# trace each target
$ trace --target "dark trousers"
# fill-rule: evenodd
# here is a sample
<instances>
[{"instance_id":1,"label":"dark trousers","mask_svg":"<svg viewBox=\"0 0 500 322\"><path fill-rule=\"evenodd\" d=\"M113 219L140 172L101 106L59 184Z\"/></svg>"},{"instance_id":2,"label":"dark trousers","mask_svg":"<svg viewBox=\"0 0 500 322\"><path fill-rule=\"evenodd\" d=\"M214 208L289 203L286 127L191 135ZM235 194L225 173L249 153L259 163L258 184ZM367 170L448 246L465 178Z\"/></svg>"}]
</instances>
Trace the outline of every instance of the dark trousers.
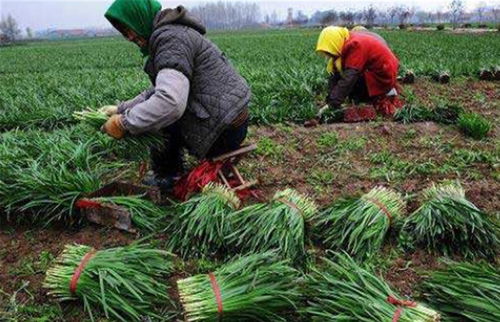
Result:
<instances>
[{"instance_id":1,"label":"dark trousers","mask_svg":"<svg viewBox=\"0 0 500 322\"><path fill-rule=\"evenodd\" d=\"M360 103L370 103L371 99L368 93L368 89L366 85L366 82L363 76L360 76L357 81L348 95L348 99L352 101L356 105ZM336 73L330 76L329 83L328 87L330 92L331 92L333 88L341 78L341 75L338 73Z\"/></svg>"},{"instance_id":2,"label":"dark trousers","mask_svg":"<svg viewBox=\"0 0 500 322\"><path fill-rule=\"evenodd\" d=\"M162 148L155 148L151 149L151 157L152 169L155 174L160 177L166 177L177 176L183 173L184 169L183 149L185 145L181 135L179 124L175 123L164 130L166 140ZM212 158L231 151L238 149L246 137L248 128L248 119L244 123L236 127L230 125L219 137L212 146L206 156L208 158Z\"/></svg>"}]
</instances>

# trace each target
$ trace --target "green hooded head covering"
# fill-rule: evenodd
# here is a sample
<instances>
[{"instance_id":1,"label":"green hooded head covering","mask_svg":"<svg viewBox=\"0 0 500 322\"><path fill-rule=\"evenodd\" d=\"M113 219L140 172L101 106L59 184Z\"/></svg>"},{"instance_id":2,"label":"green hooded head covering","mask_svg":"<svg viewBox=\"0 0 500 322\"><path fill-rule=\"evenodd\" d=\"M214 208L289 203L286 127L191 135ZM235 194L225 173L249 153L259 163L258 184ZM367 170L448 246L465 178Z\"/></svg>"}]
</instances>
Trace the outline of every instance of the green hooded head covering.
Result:
<instances>
[{"instance_id":1,"label":"green hooded head covering","mask_svg":"<svg viewBox=\"0 0 500 322\"><path fill-rule=\"evenodd\" d=\"M148 41L153 31L153 21L156 15L161 9L161 4L156 0L115 0L105 14L105 16L115 28L121 32L123 32L122 27L123 25L132 30L140 36ZM140 49L145 56L149 54L147 46Z\"/></svg>"}]
</instances>

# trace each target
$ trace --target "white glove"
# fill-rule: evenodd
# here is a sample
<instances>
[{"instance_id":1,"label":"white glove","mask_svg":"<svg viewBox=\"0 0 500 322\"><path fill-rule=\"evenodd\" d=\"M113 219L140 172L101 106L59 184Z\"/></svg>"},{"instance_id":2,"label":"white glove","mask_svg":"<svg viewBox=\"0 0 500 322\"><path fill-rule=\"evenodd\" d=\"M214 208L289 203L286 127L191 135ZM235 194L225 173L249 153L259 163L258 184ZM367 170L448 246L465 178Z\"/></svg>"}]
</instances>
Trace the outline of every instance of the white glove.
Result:
<instances>
[{"instance_id":1,"label":"white glove","mask_svg":"<svg viewBox=\"0 0 500 322\"><path fill-rule=\"evenodd\" d=\"M105 114L110 117L118 113L118 107L115 105L109 105L101 107L98 111L104 114Z\"/></svg>"}]
</instances>

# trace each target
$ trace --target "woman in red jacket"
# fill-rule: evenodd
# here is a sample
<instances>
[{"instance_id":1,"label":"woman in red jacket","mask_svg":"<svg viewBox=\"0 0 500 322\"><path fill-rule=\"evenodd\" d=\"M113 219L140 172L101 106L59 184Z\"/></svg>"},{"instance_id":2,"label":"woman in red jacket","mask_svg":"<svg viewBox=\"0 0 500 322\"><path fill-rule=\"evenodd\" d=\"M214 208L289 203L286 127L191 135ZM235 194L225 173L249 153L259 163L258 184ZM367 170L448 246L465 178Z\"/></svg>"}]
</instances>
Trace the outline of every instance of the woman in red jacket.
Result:
<instances>
[{"instance_id":1,"label":"woman in red jacket","mask_svg":"<svg viewBox=\"0 0 500 322\"><path fill-rule=\"evenodd\" d=\"M397 78L399 62L383 38L376 34L365 31L350 31L345 28L332 26L323 29L319 37L316 51L329 59L327 69L330 74L329 91L327 98L328 105L332 108L339 109L347 97L353 99L355 103L364 102L372 102L376 111L384 116L393 116L397 109L401 107L402 103L398 98L398 91Z\"/></svg>"}]
</instances>

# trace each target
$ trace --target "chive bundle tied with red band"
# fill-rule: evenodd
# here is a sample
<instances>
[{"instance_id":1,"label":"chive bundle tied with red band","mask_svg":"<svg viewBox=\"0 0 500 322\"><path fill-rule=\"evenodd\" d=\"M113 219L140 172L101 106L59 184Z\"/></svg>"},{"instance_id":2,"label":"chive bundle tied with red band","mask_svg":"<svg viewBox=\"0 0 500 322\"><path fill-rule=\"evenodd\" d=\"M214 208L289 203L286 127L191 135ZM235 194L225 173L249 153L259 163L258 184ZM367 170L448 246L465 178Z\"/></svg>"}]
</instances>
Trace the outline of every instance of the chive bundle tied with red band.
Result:
<instances>
[{"instance_id":1,"label":"chive bundle tied with red band","mask_svg":"<svg viewBox=\"0 0 500 322\"><path fill-rule=\"evenodd\" d=\"M417 302L403 300L390 288L388 284L374 273L371 267L363 267L346 253L333 253L329 256L332 260L325 258L312 271L306 278L306 286L304 294L307 305L303 312L313 321L371 321L428 322L441 321L439 313Z\"/></svg>"},{"instance_id":2,"label":"chive bundle tied with red band","mask_svg":"<svg viewBox=\"0 0 500 322\"><path fill-rule=\"evenodd\" d=\"M151 248L146 245L133 245L97 251L90 247L82 245L67 245L52 267L47 272L43 287L48 290L48 294L60 301L81 299L85 310L93 321L97 311L102 312L107 319L111 318L123 321L137 321L143 316L160 317L155 311L156 305L165 306L169 301L166 284L161 280L162 276L172 271L172 263L173 257L170 253Z\"/></svg>"},{"instance_id":3,"label":"chive bundle tied with red band","mask_svg":"<svg viewBox=\"0 0 500 322\"><path fill-rule=\"evenodd\" d=\"M172 251L178 253L184 258L191 257L203 256L207 257L226 250L226 238L232 230L232 226L228 219L228 215L239 208L240 204L240 200L234 192L219 184L215 184L211 183L204 187L201 193L193 197L187 201L174 206L168 210L175 215L166 228L169 238L167 248Z\"/></svg>"},{"instance_id":4,"label":"chive bundle tied with red band","mask_svg":"<svg viewBox=\"0 0 500 322\"><path fill-rule=\"evenodd\" d=\"M387 302L390 302L389 303L397 306L397 309L396 309L392 318L392 322L398 322L402 314L405 307L417 307L418 304L416 302L396 299L394 296L391 295L387 297Z\"/></svg>"},{"instance_id":5,"label":"chive bundle tied with red band","mask_svg":"<svg viewBox=\"0 0 500 322\"><path fill-rule=\"evenodd\" d=\"M84 255L80 263L75 270L72 277L71 278L69 288L72 295L76 294L77 285L81 275L87 264L95 254L95 249L91 249L88 253Z\"/></svg>"},{"instance_id":6,"label":"chive bundle tied with red band","mask_svg":"<svg viewBox=\"0 0 500 322\"><path fill-rule=\"evenodd\" d=\"M376 187L369 192L356 199L341 200L336 202L317 216L314 221L314 231L316 238L320 240L326 248L337 251L342 250L359 260L367 258L374 255L379 251L392 224L401 219L405 208L405 203L400 195L396 192L383 187Z\"/></svg>"},{"instance_id":7,"label":"chive bundle tied with red band","mask_svg":"<svg viewBox=\"0 0 500 322\"><path fill-rule=\"evenodd\" d=\"M420 208L410 215L404 222L400 239L406 243L405 248L416 246L422 247L434 252L448 256L453 255L459 255L468 258L476 258L483 257L491 260L495 259L500 248L500 227L497 220L479 209L465 197L465 193L462 187L457 183L447 183L439 185L434 185L424 191L423 196L424 201Z\"/></svg>"},{"instance_id":8,"label":"chive bundle tied with red band","mask_svg":"<svg viewBox=\"0 0 500 322\"><path fill-rule=\"evenodd\" d=\"M274 251L260 254L252 254L247 256L235 258L215 271L207 274L202 274L177 281L180 300L184 311L184 316L186 321L285 321L291 310L295 310L295 305L300 297L296 281L299 277L300 273L288 265L287 261L280 260Z\"/></svg>"},{"instance_id":9,"label":"chive bundle tied with red band","mask_svg":"<svg viewBox=\"0 0 500 322\"><path fill-rule=\"evenodd\" d=\"M219 317L220 316L222 316L223 310L223 305L221 293L220 288L217 282L217 280L214 274L213 273L209 273L210 282L211 282L212 289L214 293L217 304L217 309Z\"/></svg>"},{"instance_id":10,"label":"chive bundle tied with red band","mask_svg":"<svg viewBox=\"0 0 500 322\"><path fill-rule=\"evenodd\" d=\"M317 213L317 206L312 200L291 189L287 189L282 191L277 192L271 201L266 204L255 204L233 213L229 217L230 222L233 224L234 230L228 237L229 243L244 252L258 252L276 249L282 257L290 259L295 263L303 261L306 256L306 252L307 232L306 228L311 218Z\"/></svg>"}]
</instances>

